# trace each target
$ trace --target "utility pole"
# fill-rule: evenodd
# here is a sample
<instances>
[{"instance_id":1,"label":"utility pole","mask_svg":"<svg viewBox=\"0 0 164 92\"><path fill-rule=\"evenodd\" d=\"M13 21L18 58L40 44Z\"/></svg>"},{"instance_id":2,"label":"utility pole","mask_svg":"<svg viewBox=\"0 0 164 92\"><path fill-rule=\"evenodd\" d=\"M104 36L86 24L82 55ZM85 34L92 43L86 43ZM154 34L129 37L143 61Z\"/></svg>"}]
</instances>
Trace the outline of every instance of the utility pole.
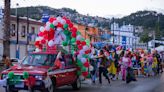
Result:
<instances>
[{"instance_id":1,"label":"utility pole","mask_svg":"<svg viewBox=\"0 0 164 92\"><path fill-rule=\"evenodd\" d=\"M29 8L27 6L26 10L27 8L27 42L26 47L27 45L26 49L26 53L28 53L28 49L29 41L29 35L30 37L29 32Z\"/></svg>"},{"instance_id":2,"label":"utility pole","mask_svg":"<svg viewBox=\"0 0 164 92\"><path fill-rule=\"evenodd\" d=\"M3 54L9 56L10 58L10 5L11 1L9 0L4 0L4 34L3 47Z\"/></svg>"},{"instance_id":3,"label":"utility pole","mask_svg":"<svg viewBox=\"0 0 164 92\"><path fill-rule=\"evenodd\" d=\"M17 21L16 19L17 25L17 32L16 45L16 58L20 59L19 58L19 21L18 8L19 4L17 2L16 7L17 5L16 12L16 17Z\"/></svg>"}]
</instances>

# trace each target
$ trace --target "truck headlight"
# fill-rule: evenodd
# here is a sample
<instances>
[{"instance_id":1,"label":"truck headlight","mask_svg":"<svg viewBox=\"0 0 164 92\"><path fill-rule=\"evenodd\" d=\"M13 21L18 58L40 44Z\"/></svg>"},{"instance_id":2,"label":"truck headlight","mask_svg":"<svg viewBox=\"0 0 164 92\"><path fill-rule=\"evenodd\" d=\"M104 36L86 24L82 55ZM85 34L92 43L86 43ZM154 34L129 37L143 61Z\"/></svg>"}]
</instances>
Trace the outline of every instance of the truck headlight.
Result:
<instances>
[{"instance_id":1,"label":"truck headlight","mask_svg":"<svg viewBox=\"0 0 164 92\"><path fill-rule=\"evenodd\" d=\"M2 79L4 79L8 77L8 75L6 74L2 74Z\"/></svg>"},{"instance_id":2,"label":"truck headlight","mask_svg":"<svg viewBox=\"0 0 164 92\"><path fill-rule=\"evenodd\" d=\"M35 78L39 80L43 80L44 78L44 76L38 75L36 75Z\"/></svg>"}]
</instances>

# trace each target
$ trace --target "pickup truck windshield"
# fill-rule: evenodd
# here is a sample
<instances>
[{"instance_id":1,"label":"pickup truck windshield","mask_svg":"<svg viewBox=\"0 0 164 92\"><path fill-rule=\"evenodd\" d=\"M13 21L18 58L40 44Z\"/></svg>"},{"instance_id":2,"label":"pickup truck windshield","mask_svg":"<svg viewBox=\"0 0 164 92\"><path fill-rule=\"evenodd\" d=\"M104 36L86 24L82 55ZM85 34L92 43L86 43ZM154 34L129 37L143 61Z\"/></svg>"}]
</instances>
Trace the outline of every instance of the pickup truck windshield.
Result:
<instances>
[{"instance_id":1,"label":"pickup truck windshield","mask_svg":"<svg viewBox=\"0 0 164 92\"><path fill-rule=\"evenodd\" d=\"M30 54L22 61L22 65L26 65L37 66L53 66L54 64L55 58L56 60L56 55L48 54Z\"/></svg>"}]
</instances>

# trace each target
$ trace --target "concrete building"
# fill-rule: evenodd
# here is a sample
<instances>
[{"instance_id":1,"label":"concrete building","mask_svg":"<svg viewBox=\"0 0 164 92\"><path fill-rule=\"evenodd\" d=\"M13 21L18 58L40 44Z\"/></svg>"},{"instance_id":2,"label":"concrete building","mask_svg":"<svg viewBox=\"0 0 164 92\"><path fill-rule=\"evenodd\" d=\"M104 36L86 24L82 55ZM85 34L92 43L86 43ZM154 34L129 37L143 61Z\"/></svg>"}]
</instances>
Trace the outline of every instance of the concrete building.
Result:
<instances>
[{"instance_id":1,"label":"concrete building","mask_svg":"<svg viewBox=\"0 0 164 92\"><path fill-rule=\"evenodd\" d=\"M99 38L100 33L99 35L99 29L95 27L91 27L79 24L74 24L75 27L81 32L82 36L86 39L88 39L92 42L100 41L100 36Z\"/></svg>"},{"instance_id":2,"label":"concrete building","mask_svg":"<svg viewBox=\"0 0 164 92\"><path fill-rule=\"evenodd\" d=\"M18 58L22 59L27 53L35 48L34 46L34 42L40 27L41 26L43 26L43 23L42 22L31 19L28 19L30 21L28 22L27 21L27 18L25 17L20 17L18 20L18 22L16 16L11 16L11 22L10 27L11 25L10 34L11 34L10 39L10 57L13 58ZM18 32L18 45L17 42L17 30ZM27 23L30 23L29 24L29 26L27 29ZM18 30L17 28L18 26ZM26 30L28 29L28 31ZM27 39L28 37L28 41Z\"/></svg>"},{"instance_id":3,"label":"concrete building","mask_svg":"<svg viewBox=\"0 0 164 92\"><path fill-rule=\"evenodd\" d=\"M114 23L112 24L111 25L111 34L114 34L114 37L112 36L111 40L114 41L114 44L126 46L124 47L129 48L135 48L135 43L136 45L139 41L139 38L134 35L134 30L135 32L134 27L135 26L128 24L130 25L124 25L120 27L119 28L119 24L118 23Z\"/></svg>"}]
</instances>

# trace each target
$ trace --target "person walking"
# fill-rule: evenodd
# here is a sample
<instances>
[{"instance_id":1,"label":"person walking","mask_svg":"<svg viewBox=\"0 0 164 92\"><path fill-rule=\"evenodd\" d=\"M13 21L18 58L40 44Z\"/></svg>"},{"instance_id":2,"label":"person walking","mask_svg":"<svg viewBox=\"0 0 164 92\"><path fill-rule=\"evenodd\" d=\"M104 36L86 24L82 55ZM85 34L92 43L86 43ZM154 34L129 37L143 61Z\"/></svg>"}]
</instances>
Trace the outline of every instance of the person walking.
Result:
<instances>
[{"instance_id":1,"label":"person walking","mask_svg":"<svg viewBox=\"0 0 164 92\"><path fill-rule=\"evenodd\" d=\"M109 84L110 84L110 80L108 76L107 65L106 67L107 61L107 59L105 55L104 56L104 51L102 50L101 49L98 57L100 59L99 72L99 83L102 84L102 73L103 75L106 79L107 79Z\"/></svg>"},{"instance_id":2,"label":"person walking","mask_svg":"<svg viewBox=\"0 0 164 92\"><path fill-rule=\"evenodd\" d=\"M8 57L5 55L3 55L3 59L2 60L4 63L4 65L6 69L10 68L11 64L12 65L10 60L9 57Z\"/></svg>"},{"instance_id":3,"label":"person walking","mask_svg":"<svg viewBox=\"0 0 164 92\"><path fill-rule=\"evenodd\" d=\"M120 63L121 65L122 80L125 81L126 80L127 68L131 65L131 61L129 57L128 58L128 54L127 52L124 56L123 58L122 56L122 59Z\"/></svg>"},{"instance_id":4,"label":"person walking","mask_svg":"<svg viewBox=\"0 0 164 92\"><path fill-rule=\"evenodd\" d=\"M91 54L91 59L90 64L92 65L93 69L91 72L91 74L92 82L95 83L96 79L97 69L98 71L97 67L98 69L98 63L96 50L95 49L92 55Z\"/></svg>"}]
</instances>

